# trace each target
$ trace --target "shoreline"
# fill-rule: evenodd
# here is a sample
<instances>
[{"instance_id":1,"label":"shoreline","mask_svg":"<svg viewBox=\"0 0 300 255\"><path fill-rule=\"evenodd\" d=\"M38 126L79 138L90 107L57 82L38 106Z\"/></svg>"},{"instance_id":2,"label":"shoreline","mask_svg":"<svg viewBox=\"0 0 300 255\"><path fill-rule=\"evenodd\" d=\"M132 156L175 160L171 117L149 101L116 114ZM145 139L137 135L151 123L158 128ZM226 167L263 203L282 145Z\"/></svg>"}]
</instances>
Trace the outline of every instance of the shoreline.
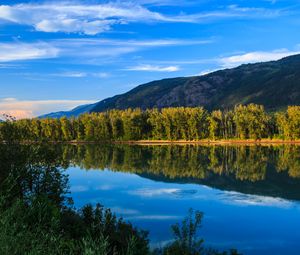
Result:
<instances>
[{"instance_id":1,"label":"shoreline","mask_svg":"<svg viewBox=\"0 0 300 255\"><path fill-rule=\"evenodd\" d=\"M148 140L126 141L114 141L111 143L118 144L139 145L262 145L260 144L270 145L291 144L300 145L300 140L289 140L273 139L275 140L269 139L262 139L260 140L249 139L245 140L201 140L193 141L179 140L175 141L165 140Z\"/></svg>"},{"instance_id":2,"label":"shoreline","mask_svg":"<svg viewBox=\"0 0 300 255\"><path fill-rule=\"evenodd\" d=\"M74 145L103 144L140 145L144 146L151 145L210 145L300 145L300 140L293 140L271 139L263 139L259 140L249 139L241 140L243 139L213 140L204 139L202 140L195 140L191 141L183 140L140 140L118 141L79 141L75 140L69 141L22 141L16 142L22 144L72 144ZM1 143L6 144L5 141L0 142Z\"/></svg>"}]
</instances>

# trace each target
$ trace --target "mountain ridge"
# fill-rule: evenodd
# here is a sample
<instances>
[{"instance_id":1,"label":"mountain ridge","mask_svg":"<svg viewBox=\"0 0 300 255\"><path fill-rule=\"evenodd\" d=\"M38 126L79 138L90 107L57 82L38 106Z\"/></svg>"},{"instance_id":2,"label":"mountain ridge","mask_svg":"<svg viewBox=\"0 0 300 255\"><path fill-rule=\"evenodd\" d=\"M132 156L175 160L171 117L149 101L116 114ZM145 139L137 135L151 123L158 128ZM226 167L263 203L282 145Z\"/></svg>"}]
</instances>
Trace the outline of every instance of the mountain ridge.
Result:
<instances>
[{"instance_id":1,"label":"mountain ridge","mask_svg":"<svg viewBox=\"0 0 300 255\"><path fill-rule=\"evenodd\" d=\"M51 113L60 117L62 113L65 116L77 116L85 112L99 112L114 109L139 108L143 109L152 108L175 107L183 106L188 107L202 106L209 110L220 109L229 109L238 104L245 104L254 103L264 105L267 111L280 110L285 108L289 105L300 105L300 54L280 59L276 61L263 62L251 64L244 64L234 68L229 68L198 76L167 78L153 81L140 85L125 93L113 96L100 101L92 105L88 105L80 111L75 111L76 108L69 112Z\"/></svg>"},{"instance_id":2,"label":"mountain ridge","mask_svg":"<svg viewBox=\"0 0 300 255\"><path fill-rule=\"evenodd\" d=\"M92 112L105 111L113 108L122 109L133 107L139 107L143 109L157 107L155 108L185 106L189 107L202 106L210 110L231 108L238 104L244 104L255 103L264 105L267 110L277 110L285 107L289 104L300 104L300 55L294 55L277 61L273 61L250 64L244 64L235 68L219 70L202 76L183 77L164 79L143 84L123 94L119 95L100 101L92 110Z\"/></svg>"},{"instance_id":3,"label":"mountain ridge","mask_svg":"<svg viewBox=\"0 0 300 255\"><path fill-rule=\"evenodd\" d=\"M54 112L46 114L39 116L39 118L53 118L70 117L77 117L82 114L88 112L93 108L95 104L88 104L84 105L81 105L76 107L69 111L64 111Z\"/></svg>"}]
</instances>

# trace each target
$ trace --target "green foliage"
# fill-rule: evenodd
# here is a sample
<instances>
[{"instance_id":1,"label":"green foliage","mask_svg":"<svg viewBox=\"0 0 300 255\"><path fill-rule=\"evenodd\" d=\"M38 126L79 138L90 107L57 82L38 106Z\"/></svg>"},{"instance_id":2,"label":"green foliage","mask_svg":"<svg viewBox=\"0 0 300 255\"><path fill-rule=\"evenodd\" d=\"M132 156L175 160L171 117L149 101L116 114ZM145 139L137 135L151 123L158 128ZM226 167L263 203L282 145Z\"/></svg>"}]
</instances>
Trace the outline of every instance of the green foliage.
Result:
<instances>
[{"instance_id":1,"label":"green foliage","mask_svg":"<svg viewBox=\"0 0 300 255\"><path fill-rule=\"evenodd\" d=\"M62 141L70 141L74 140L81 141L125 141L146 139L151 140L185 140L190 141L194 140L207 139L217 140L220 139L253 139L258 140L264 138L300 139L300 106L289 106L286 112L279 112L275 114L269 114L265 112L263 106L252 104L247 105L238 105L231 111L214 111L210 113L201 107L190 108L186 107L155 109L151 109L144 111L138 109L116 110L100 113L85 114L76 119L68 119L64 117L60 119L43 119L21 120L13 122L9 121L0 123L0 140L10 143L17 141L49 141L53 142Z\"/></svg>"},{"instance_id":2,"label":"green foliage","mask_svg":"<svg viewBox=\"0 0 300 255\"><path fill-rule=\"evenodd\" d=\"M183 220L181 224L178 223L172 226L172 230L174 235L175 241L168 246L164 248L163 255L194 255L201 254L203 250L203 239L198 239L198 231L201 226L202 219L203 215L201 212L197 211L194 212L191 208L187 217Z\"/></svg>"},{"instance_id":3,"label":"green foliage","mask_svg":"<svg viewBox=\"0 0 300 255\"><path fill-rule=\"evenodd\" d=\"M224 254L210 249L204 249L202 239L198 239L198 231L200 227L203 214L197 211L190 210L188 215L181 224L175 224L172 228L174 235L174 240L162 250L150 252L147 232L138 229L119 218L108 209L103 208L99 203L95 206L86 205L79 210L74 209L70 200L67 196L68 192L68 178L64 171L70 164L78 164L78 160L82 160L85 164L92 165L86 158L79 156L98 154L99 164L106 164L105 160L110 158L98 152L88 152L79 146L45 145L19 145L15 143L10 145L0 144L0 153L1 157L0 166L0 254L7 255L13 254L40 255L57 254L116 255L184 254L188 255L209 254L213 255ZM122 154L133 157L130 151ZM120 157L115 155L116 164ZM137 153L137 160L142 156ZM109 156L115 154L108 151ZM209 251L209 253L202 253L202 251ZM124 165L126 160L121 160Z\"/></svg>"},{"instance_id":4,"label":"green foliage","mask_svg":"<svg viewBox=\"0 0 300 255\"><path fill-rule=\"evenodd\" d=\"M174 236L174 240L163 248L156 251L157 254L166 255L240 255L237 251L232 249L228 253L227 251L221 252L217 250L210 248L205 248L203 239L199 237L199 230L201 226L203 215L203 213L199 211L195 211L192 209L190 209L187 216L183 220L181 223L177 223L174 225L172 225L172 231Z\"/></svg>"},{"instance_id":5,"label":"green foliage","mask_svg":"<svg viewBox=\"0 0 300 255\"><path fill-rule=\"evenodd\" d=\"M44 146L22 146L14 144L12 145L0 145L1 161L0 183L1 187L0 192L0 254L81 254L125 255L129 254L138 255L140 250L143 254L148 254L149 249L148 245L147 232L139 230L115 216L109 209L104 209L99 203L94 207L87 205L80 210L75 210L70 203L70 199L66 197L67 191L67 177L59 166L67 165L61 161L60 152L57 147L51 148Z\"/></svg>"},{"instance_id":6,"label":"green foliage","mask_svg":"<svg viewBox=\"0 0 300 255\"><path fill-rule=\"evenodd\" d=\"M233 118L235 122L237 136L242 139L249 139L247 138L256 139L260 139L264 137L268 137L267 130L268 123L269 119L267 115L264 111L263 106L253 105L255 104L249 104L248 106L244 106L240 105L236 106L234 110L234 116ZM268 135L273 135L272 133Z\"/></svg>"},{"instance_id":7,"label":"green foliage","mask_svg":"<svg viewBox=\"0 0 300 255\"><path fill-rule=\"evenodd\" d=\"M280 113L276 114L276 115L278 126L280 136L285 138L292 139L299 139L300 137L300 106L289 106L286 113Z\"/></svg>"}]
</instances>

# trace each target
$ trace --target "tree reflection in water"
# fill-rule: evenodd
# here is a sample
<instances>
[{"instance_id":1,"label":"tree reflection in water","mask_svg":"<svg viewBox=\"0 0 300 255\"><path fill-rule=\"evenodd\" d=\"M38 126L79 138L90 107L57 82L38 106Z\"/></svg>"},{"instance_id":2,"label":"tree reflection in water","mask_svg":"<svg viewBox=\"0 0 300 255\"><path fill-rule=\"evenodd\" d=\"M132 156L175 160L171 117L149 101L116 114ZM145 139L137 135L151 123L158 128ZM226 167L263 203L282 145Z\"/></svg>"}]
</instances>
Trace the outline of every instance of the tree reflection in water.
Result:
<instances>
[{"instance_id":1,"label":"tree reflection in water","mask_svg":"<svg viewBox=\"0 0 300 255\"><path fill-rule=\"evenodd\" d=\"M117 218L109 209L105 209L99 205L94 208L88 205L78 211L73 208L72 201L68 192L68 177L65 170L71 166L77 166L89 170L108 170L135 173L148 178L170 182L182 182L203 184L225 190L233 190L249 194L265 195L300 200L300 146L293 145L271 146L140 146L114 145L57 145L0 145L0 181L1 185L0 194L0 254L7 254L39 254L149 254L147 233L139 230L127 223Z\"/></svg>"},{"instance_id":2,"label":"tree reflection in water","mask_svg":"<svg viewBox=\"0 0 300 255\"><path fill-rule=\"evenodd\" d=\"M88 170L100 170L109 169L113 171L117 171L135 173L148 178L169 182L190 183L196 183L203 184L223 190L232 190L244 193L279 197L296 200L300 200L300 146L292 145L268 146L197 146L189 145L183 146L179 145L175 146L146 146L112 145L83 145L77 146L68 145L60 147L63 157L62 161L67 161L72 164Z\"/></svg>"}]
</instances>

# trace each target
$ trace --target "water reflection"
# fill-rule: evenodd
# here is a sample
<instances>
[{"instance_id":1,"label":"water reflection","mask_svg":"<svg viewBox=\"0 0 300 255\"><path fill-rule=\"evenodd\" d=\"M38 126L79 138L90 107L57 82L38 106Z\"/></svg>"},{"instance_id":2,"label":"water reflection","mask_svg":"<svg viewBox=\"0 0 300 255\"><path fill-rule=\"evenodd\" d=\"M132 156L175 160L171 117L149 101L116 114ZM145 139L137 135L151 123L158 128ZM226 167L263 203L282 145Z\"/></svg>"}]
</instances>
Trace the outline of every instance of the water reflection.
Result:
<instances>
[{"instance_id":1,"label":"water reflection","mask_svg":"<svg viewBox=\"0 0 300 255\"><path fill-rule=\"evenodd\" d=\"M73 167L69 170L71 186L76 186L78 192L72 192L76 204L81 205L87 202L95 203L101 201L120 215L142 228L150 231L150 239L153 246L161 246L167 243L172 237L169 230L171 225L183 218L190 207L204 212L204 219L202 232L207 244L222 250L234 247L244 254L249 255L256 254L298 254L300 234L300 205L298 201L300 197L299 160L299 147L295 146L152 146L98 146L91 145L78 148L65 148L65 155L69 154Z\"/></svg>"},{"instance_id":2,"label":"water reflection","mask_svg":"<svg viewBox=\"0 0 300 255\"><path fill-rule=\"evenodd\" d=\"M182 183L197 183L224 190L233 191L237 191L242 193L278 197L294 200L300 200L300 146L287 145L279 146L112 146L100 145L70 146L61 147L62 150L63 160L87 170L99 170L109 169L112 171L134 173L146 178L159 181Z\"/></svg>"},{"instance_id":3,"label":"water reflection","mask_svg":"<svg viewBox=\"0 0 300 255\"><path fill-rule=\"evenodd\" d=\"M68 177L63 169L65 169L69 166L69 162L64 161L61 152L54 147L45 145L33 146L9 145L11 146L0 145L0 182L1 186L0 193L7 191L9 197L6 201L12 201L16 199L28 200L34 197L45 196L58 206L62 206L66 201L66 195L68 191Z\"/></svg>"},{"instance_id":4,"label":"water reflection","mask_svg":"<svg viewBox=\"0 0 300 255\"><path fill-rule=\"evenodd\" d=\"M79 167L88 171L93 170L109 170L115 172L133 173L150 180L174 183L188 183L201 184L209 187L227 191L234 198L233 200L251 204L268 203L268 201L255 196L250 200L237 194L244 194L287 199L288 200L300 200L300 146L292 145L268 146L194 146L190 145L182 146L142 146L108 145L39 145L6 146L0 145L0 181L5 179L11 168L23 170L12 172L21 176L13 176L18 182L20 193L28 195L33 192L41 192L47 191L53 200L61 201L61 194L68 184L66 176L62 174L60 170L72 167ZM172 194L177 197L191 197L197 195L194 189L187 190L167 189L163 188L152 191L145 189L134 191L137 195L152 196L163 194ZM80 192L86 190L86 185L71 186L71 192ZM111 190L110 181L97 187L101 190Z\"/></svg>"},{"instance_id":5,"label":"water reflection","mask_svg":"<svg viewBox=\"0 0 300 255\"><path fill-rule=\"evenodd\" d=\"M65 170L70 166L70 162L66 160L63 153L64 149L60 146L32 145L6 145L0 144L0 219L0 254L125 254L125 250L132 254L148 254L148 246L147 233L136 229L131 225L118 218L108 209L104 209L100 204L94 205L86 205L79 210L75 210L67 197L69 180Z\"/></svg>"},{"instance_id":6,"label":"water reflection","mask_svg":"<svg viewBox=\"0 0 300 255\"><path fill-rule=\"evenodd\" d=\"M40 193L46 195L60 205L64 202L67 195L73 198L77 208L89 203L95 204L100 202L139 227L149 230L152 244L162 245L171 239L170 225L182 219L190 207L204 212L203 233L207 243L222 250L234 247L246 254L296 254L300 248L299 242L300 216L300 146L291 145L273 146L138 146L113 145L55 145L26 145L11 147L0 145L0 183L10 174L17 183L12 194L26 198Z\"/></svg>"}]
</instances>

